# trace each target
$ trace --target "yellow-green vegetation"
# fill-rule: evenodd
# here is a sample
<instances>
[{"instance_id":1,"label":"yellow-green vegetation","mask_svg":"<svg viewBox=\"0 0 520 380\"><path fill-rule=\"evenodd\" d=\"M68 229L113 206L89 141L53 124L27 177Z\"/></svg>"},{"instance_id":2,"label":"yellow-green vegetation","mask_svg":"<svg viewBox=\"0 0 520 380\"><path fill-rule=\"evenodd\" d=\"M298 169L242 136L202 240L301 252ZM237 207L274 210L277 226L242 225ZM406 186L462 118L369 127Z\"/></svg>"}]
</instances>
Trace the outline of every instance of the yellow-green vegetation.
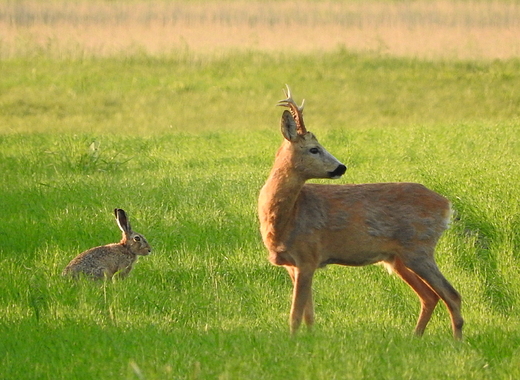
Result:
<instances>
[{"instance_id":1,"label":"yellow-green vegetation","mask_svg":"<svg viewBox=\"0 0 520 380\"><path fill-rule=\"evenodd\" d=\"M142 52L102 55L57 55L53 47L30 54L0 55L0 206L0 379L100 378L175 379L510 379L520 377L520 282L517 269L520 255L520 60L512 58L505 60L429 60L372 53L353 53L343 48L319 52L228 51L208 54L187 49L161 54ZM419 308L417 298L405 283L378 266L355 268L330 266L316 274L314 284L317 320L314 330L291 338L287 328L292 285L284 269L270 266L257 229L256 199L281 140L279 125L282 109L275 106L288 82L297 101L306 98L305 122L330 152L350 167L343 178L332 183L417 181L449 197L457 213L439 244L436 258L443 273L463 296L464 341L453 342L445 306L440 303L422 339L411 336ZM136 230L146 236L155 251L137 263L127 279L107 282L70 281L59 276L63 268L77 253L94 246L119 241L120 235L111 213L116 206L126 209Z\"/></svg>"}]
</instances>

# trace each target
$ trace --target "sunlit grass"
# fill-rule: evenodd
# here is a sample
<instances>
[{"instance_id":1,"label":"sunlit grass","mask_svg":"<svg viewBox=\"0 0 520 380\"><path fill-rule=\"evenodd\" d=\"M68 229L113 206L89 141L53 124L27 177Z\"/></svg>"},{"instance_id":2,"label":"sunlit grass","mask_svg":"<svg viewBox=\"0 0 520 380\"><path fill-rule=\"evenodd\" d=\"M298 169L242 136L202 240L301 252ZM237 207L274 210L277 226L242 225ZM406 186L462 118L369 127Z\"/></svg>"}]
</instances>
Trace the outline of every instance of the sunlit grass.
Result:
<instances>
[{"instance_id":1,"label":"sunlit grass","mask_svg":"<svg viewBox=\"0 0 520 380\"><path fill-rule=\"evenodd\" d=\"M147 56L99 58L79 60L60 60L45 58L30 60L18 58L0 62L4 75L0 77L0 85L4 90L0 95L0 132L65 132L84 131L94 136L100 133L114 133L128 135L184 131L189 132L224 130L263 129L271 127L277 115L274 105L283 95L281 90L286 82L290 84L296 96L307 99L308 123L318 130L341 126L347 129L376 126L399 127L421 124L427 125L480 122L501 123L517 119L520 106L520 62L516 60L486 62L447 62L439 63L365 55L355 55L343 50L316 55L240 53L209 57L187 54L153 59ZM115 147L110 154L118 154L115 163L126 155ZM144 151L157 147L143 144ZM224 147L226 142L211 141Z\"/></svg>"},{"instance_id":2,"label":"sunlit grass","mask_svg":"<svg viewBox=\"0 0 520 380\"><path fill-rule=\"evenodd\" d=\"M318 136L324 145L339 158L349 162L349 169L341 182L419 181L451 198L457 211L456 219L439 244L437 259L444 274L464 296L465 342L453 343L445 305L440 304L422 340L411 336L419 306L416 296L404 283L377 266L362 268L331 267L317 273L314 285L317 317L315 331L291 340L286 327L292 286L284 270L269 265L257 231L256 198L280 139L276 119L269 133L265 130L156 134L148 137L97 135L102 157L116 148L125 152L119 162L106 166L85 165L84 151L89 153L92 137L87 134L61 135L55 133L6 135L0 139L1 169L6 176L0 199L3 214L0 274L5 279L0 288L2 370L2 376L10 378L90 377L105 378L121 377L270 378L359 378L434 377L467 378L505 377L518 376L518 288L517 270L519 191L510 181L520 175L517 123L500 125L500 139L495 128L485 124L344 130L330 129ZM73 256L91 246L116 241L120 234L111 215L112 207L124 207L131 214L134 228L147 236L155 251L150 257L141 258L128 278L122 281L70 283L58 274ZM461 144L480 152L469 161ZM142 146L152 147L142 155Z\"/></svg>"}]
</instances>

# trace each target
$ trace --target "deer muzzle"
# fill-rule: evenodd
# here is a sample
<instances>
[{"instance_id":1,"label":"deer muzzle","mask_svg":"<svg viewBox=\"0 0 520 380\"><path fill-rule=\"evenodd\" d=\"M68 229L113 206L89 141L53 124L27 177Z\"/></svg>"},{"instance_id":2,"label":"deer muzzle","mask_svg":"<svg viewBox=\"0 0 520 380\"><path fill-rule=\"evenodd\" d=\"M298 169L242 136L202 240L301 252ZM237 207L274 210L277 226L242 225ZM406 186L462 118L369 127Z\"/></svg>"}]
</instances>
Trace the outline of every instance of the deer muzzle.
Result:
<instances>
[{"instance_id":1,"label":"deer muzzle","mask_svg":"<svg viewBox=\"0 0 520 380\"><path fill-rule=\"evenodd\" d=\"M337 167L334 171L330 172L329 173L330 178L333 179L337 179L339 178L346 172L347 168L345 165L341 164L337 166Z\"/></svg>"}]
</instances>

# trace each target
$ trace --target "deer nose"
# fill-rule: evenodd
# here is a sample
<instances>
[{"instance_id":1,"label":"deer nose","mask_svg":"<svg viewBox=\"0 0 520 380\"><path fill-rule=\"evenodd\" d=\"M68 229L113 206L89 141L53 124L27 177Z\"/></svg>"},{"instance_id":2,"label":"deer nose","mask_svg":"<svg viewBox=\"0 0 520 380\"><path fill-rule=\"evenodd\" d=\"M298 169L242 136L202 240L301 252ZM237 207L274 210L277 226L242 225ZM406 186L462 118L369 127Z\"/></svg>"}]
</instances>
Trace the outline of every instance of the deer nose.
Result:
<instances>
[{"instance_id":1,"label":"deer nose","mask_svg":"<svg viewBox=\"0 0 520 380\"><path fill-rule=\"evenodd\" d=\"M330 172L331 179L332 178L338 178L340 177L346 172L347 168L345 165L341 164L332 172Z\"/></svg>"}]
</instances>

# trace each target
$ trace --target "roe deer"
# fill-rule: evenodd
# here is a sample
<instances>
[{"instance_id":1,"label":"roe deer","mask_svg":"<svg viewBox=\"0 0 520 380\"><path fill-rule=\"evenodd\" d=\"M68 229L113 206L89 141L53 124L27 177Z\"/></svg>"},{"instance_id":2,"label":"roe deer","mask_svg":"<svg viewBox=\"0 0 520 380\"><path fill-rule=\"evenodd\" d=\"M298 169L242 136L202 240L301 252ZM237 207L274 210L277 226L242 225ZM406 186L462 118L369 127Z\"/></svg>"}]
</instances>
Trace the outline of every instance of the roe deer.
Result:
<instances>
[{"instance_id":1,"label":"roe deer","mask_svg":"<svg viewBox=\"0 0 520 380\"><path fill-rule=\"evenodd\" d=\"M434 259L434 249L439 238L448 225L451 212L450 202L442 196L417 183L387 183L335 185L305 184L306 180L314 178L338 179L346 172L346 167L322 147L314 135L306 130L303 119L303 104L298 108L287 85L286 99L279 101L278 105L290 108L282 113L281 128L284 140L276 155L273 167L265 184L260 191L258 207L261 234L272 264L286 267L294 284L290 321L291 333L295 333L303 320L310 327L314 320L312 293L312 279L316 269L332 264L355 266L383 263L397 274L416 292L421 302L421 310L415 329L415 335L422 335L440 297L450 312L453 334L456 339L462 339L461 297L440 272Z\"/></svg>"}]
</instances>

